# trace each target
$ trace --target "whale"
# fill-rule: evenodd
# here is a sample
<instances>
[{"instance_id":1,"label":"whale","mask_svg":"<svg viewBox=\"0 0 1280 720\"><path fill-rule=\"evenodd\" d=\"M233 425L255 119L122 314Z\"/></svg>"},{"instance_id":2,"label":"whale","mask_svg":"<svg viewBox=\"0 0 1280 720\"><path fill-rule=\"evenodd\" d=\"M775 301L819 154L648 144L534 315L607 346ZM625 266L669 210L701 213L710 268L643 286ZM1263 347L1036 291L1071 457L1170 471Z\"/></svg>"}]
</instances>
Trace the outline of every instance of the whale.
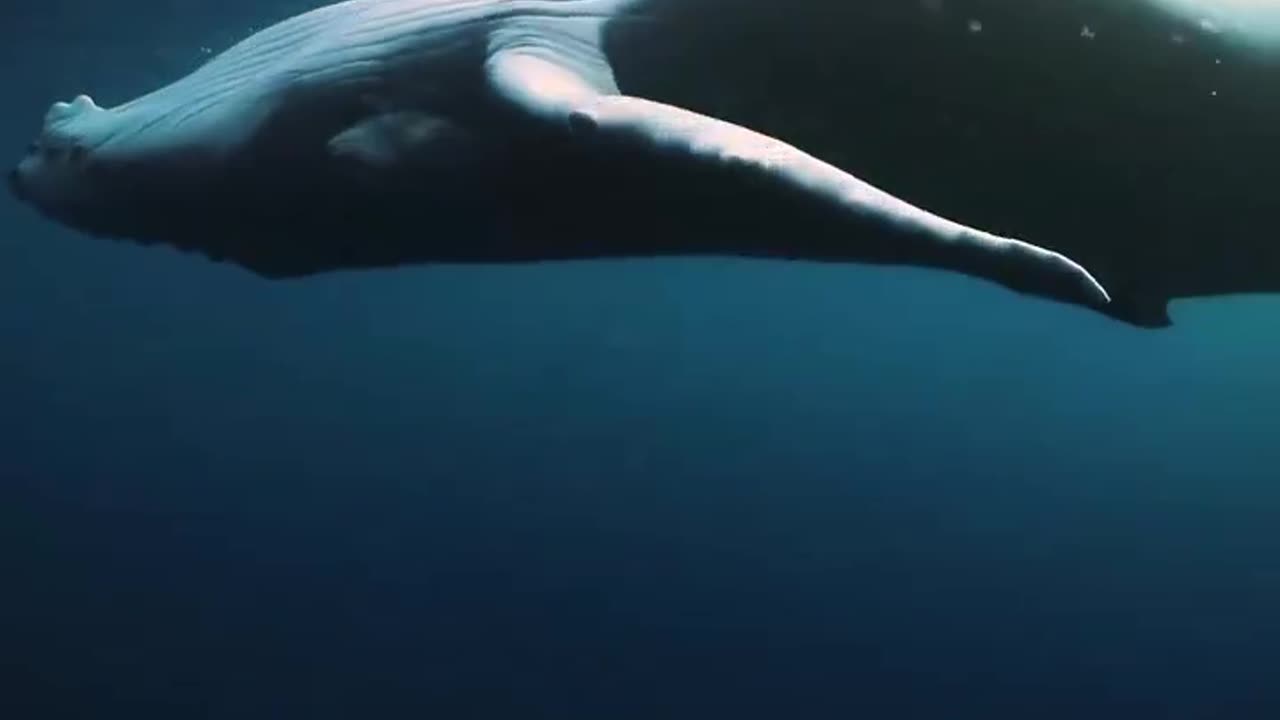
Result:
<instances>
[{"instance_id":1,"label":"whale","mask_svg":"<svg viewBox=\"0 0 1280 720\"><path fill-rule=\"evenodd\" d=\"M960 272L1025 293L1124 316L1134 303L1116 304L1092 270L1095 259L1125 286L1117 264L1097 253L1081 266L1070 242L1035 244L944 217L847 171L862 157L876 159L877 135L865 130L895 98L884 86L899 77L897 66L875 75L876 34L929 34L930 13L869 1L883 13L831 10L831 3L730 3L723 0L351 0L310 10L259 31L166 86L115 106L102 107L86 95L50 107L36 141L9 175L13 193L48 216L83 232L187 249L277 279L335 270L436 262L503 262L690 254L724 254L822 261L906 264ZM971 194L983 167L957 178L953 168L924 152L897 157L918 176L952 176L954 185ZM1059 204L1062 219L1078 210L1067 197ZM910 109L909 86L896 95Z\"/></svg>"}]
</instances>

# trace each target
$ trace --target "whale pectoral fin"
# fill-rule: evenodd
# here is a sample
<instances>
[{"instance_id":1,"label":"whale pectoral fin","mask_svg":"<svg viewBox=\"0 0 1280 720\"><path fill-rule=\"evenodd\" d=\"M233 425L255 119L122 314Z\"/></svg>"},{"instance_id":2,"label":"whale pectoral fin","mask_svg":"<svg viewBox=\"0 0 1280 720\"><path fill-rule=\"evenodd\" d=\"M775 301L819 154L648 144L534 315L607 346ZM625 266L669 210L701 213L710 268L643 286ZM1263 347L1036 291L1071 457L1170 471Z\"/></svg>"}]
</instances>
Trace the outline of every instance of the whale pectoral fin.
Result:
<instances>
[{"instance_id":1,"label":"whale pectoral fin","mask_svg":"<svg viewBox=\"0 0 1280 720\"><path fill-rule=\"evenodd\" d=\"M485 68L489 83L496 95L520 113L545 124L560 128L570 113L600 96L619 94L612 68L601 49L603 20L591 17L533 17L509 22L494 31L489 40L488 58Z\"/></svg>"},{"instance_id":2,"label":"whale pectoral fin","mask_svg":"<svg viewBox=\"0 0 1280 720\"><path fill-rule=\"evenodd\" d=\"M920 209L778 139L723 120L647 99L600 91L597 84L554 56L526 53L516 49L491 53L486 67L492 88L510 107L541 124L551 124L575 142L590 143L601 151L620 150L654 156L705 178L718 178L802 198L828 215L849 221L850 230L874 229L874 239L858 238L845 248L825 246L809 254L829 259L855 259L866 254L868 242L894 244L887 252L870 253L904 263L938 267L988 279L1018 291L1097 308L1111 302L1107 292L1084 268L1062 255L1040 247L972 228Z\"/></svg>"}]
</instances>

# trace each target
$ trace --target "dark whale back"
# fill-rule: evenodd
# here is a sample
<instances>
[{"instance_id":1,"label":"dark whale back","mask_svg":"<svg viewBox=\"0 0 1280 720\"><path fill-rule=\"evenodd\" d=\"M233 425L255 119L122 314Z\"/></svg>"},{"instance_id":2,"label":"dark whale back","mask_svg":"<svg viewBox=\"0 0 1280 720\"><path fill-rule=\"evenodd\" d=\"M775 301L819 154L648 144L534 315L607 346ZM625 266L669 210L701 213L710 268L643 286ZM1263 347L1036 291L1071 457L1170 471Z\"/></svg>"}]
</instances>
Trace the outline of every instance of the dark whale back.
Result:
<instances>
[{"instance_id":1,"label":"dark whale back","mask_svg":"<svg viewBox=\"0 0 1280 720\"><path fill-rule=\"evenodd\" d=\"M1165 326L1168 300L1182 297L1280 291L1280 238L1274 237L1275 189L1280 186L1276 149L1280 140L1280 55L1255 51L1141 3L1106 0L860 0L856 2L752 0L655 0L649 13L663 23L619 25L611 37L611 52L622 88L709 112L774 134L936 212L1061 251L1089 268L1114 295L1113 315L1138 325Z\"/></svg>"}]
</instances>

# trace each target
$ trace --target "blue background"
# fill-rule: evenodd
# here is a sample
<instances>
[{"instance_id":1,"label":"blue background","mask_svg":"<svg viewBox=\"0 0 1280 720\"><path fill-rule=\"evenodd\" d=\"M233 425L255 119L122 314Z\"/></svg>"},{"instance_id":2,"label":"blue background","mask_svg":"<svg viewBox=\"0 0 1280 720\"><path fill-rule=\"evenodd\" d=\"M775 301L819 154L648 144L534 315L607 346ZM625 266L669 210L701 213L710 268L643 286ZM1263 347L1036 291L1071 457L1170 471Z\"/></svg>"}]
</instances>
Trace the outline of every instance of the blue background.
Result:
<instances>
[{"instance_id":1,"label":"blue background","mask_svg":"<svg viewBox=\"0 0 1280 720\"><path fill-rule=\"evenodd\" d=\"M955 276L922 270L705 260L392 270L274 283L172 251L85 238L46 223L7 197L0 200L0 652L7 680L0 715L14 718L185 717L908 718L977 717L1267 718L1280 716L1280 500L1276 422L1280 356L1274 296L1178 301L1174 329L1150 332ZM110 104L171 79L261 22L310 4L59 1L2 11L0 143L17 156L49 102L86 90Z\"/></svg>"}]
</instances>

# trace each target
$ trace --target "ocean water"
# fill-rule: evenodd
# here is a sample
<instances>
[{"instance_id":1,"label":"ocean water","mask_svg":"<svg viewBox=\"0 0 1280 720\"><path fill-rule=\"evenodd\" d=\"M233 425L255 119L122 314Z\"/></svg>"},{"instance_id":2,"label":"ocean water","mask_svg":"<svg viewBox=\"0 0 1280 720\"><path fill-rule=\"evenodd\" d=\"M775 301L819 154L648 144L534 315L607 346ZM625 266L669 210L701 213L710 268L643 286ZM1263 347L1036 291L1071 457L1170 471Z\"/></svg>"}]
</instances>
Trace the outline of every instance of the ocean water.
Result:
<instances>
[{"instance_id":1,"label":"ocean water","mask_svg":"<svg viewBox=\"0 0 1280 720\"><path fill-rule=\"evenodd\" d=\"M914 269L697 259L500 267L407 268L274 283L171 250L91 239L52 225L6 196L0 204L0 651L6 678L0 718L72 718L1078 718L1267 720L1280 714L1280 298L1263 294L1176 300L1171 329L1149 330L944 273ZM313 2L45 0L0 9L0 146L20 152L48 103L84 90L116 102L183 74L212 50ZM1188 147L1187 163L1207 162L1208 147ZM1135 181L1132 197L1156 191Z\"/></svg>"}]
</instances>

